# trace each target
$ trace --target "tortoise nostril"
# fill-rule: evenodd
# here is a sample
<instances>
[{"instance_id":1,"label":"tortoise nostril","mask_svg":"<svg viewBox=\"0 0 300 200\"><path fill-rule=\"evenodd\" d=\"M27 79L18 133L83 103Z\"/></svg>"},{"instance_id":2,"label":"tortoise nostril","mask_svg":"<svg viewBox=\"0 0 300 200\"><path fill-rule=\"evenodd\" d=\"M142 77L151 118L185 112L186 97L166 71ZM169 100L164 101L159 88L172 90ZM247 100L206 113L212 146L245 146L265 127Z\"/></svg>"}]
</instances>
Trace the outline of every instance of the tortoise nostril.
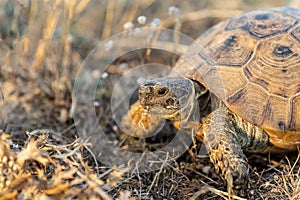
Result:
<instances>
[{"instance_id":1,"label":"tortoise nostril","mask_svg":"<svg viewBox=\"0 0 300 200\"><path fill-rule=\"evenodd\" d=\"M175 101L174 99L170 98L169 97L166 101L166 104L169 105L174 105Z\"/></svg>"}]
</instances>

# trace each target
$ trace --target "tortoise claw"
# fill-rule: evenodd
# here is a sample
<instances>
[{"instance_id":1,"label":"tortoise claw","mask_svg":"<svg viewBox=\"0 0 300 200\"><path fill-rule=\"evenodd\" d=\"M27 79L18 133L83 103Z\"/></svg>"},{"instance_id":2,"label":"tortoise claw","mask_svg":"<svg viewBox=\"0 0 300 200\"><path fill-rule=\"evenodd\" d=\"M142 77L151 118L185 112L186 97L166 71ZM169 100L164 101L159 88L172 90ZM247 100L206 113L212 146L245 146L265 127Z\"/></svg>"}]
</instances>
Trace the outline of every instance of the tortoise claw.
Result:
<instances>
[{"instance_id":1,"label":"tortoise claw","mask_svg":"<svg viewBox=\"0 0 300 200\"><path fill-rule=\"evenodd\" d=\"M209 153L210 159L214 165L216 171L220 173L222 177L227 183L228 188L241 189L247 185L248 179L248 168L247 160L243 153L241 154L235 154L235 153L231 151L227 151L222 148L214 150L211 150ZM223 154L218 153L223 151ZM228 147L227 150L229 150Z\"/></svg>"},{"instance_id":2,"label":"tortoise claw","mask_svg":"<svg viewBox=\"0 0 300 200\"><path fill-rule=\"evenodd\" d=\"M228 199L230 200L232 198L233 194L233 178L232 173L231 175L230 173L226 175L227 189L228 195Z\"/></svg>"}]
</instances>

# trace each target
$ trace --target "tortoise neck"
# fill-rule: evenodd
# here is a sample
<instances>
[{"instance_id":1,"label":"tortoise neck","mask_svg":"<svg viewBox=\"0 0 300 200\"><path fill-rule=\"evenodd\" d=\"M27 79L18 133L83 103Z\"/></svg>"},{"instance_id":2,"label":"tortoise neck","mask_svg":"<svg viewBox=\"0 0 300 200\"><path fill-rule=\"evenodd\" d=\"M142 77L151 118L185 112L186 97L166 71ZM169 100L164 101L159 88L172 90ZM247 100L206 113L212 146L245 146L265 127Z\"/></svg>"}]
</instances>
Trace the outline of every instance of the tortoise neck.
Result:
<instances>
[{"instance_id":1,"label":"tortoise neck","mask_svg":"<svg viewBox=\"0 0 300 200\"><path fill-rule=\"evenodd\" d=\"M205 117L211 113L213 111L220 107L223 107L223 102L216 96L212 93L206 88L201 84L195 81L193 81L195 90L195 94L198 104L200 116L201 120L204 116Z\"/></svg>"}]
</instances>

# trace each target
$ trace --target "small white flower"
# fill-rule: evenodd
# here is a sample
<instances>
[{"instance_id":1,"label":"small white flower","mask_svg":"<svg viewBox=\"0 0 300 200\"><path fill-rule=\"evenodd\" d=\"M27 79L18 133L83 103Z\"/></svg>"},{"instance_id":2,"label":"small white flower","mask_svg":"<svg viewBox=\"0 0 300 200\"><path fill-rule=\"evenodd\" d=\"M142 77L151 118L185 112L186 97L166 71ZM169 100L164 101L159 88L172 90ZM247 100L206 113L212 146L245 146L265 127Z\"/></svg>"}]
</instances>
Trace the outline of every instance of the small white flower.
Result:
<instances>
[{"instance_id":1,"label":"small white flower","mask_svg":"<svg viewBox=\"0 0 300 200\"><path fill-rule=\"evenodd\" d=\"M168 9L168 14L171 15L179 15L180 11L180 9L178 7L174 6L170 6Z\"/></svg>"},{"instance_id":2,"label":"small white flower","mask_svg":"<svg viewBox=\"0 0 300 200\"><path fill-rule=\"evenodd\" d=\"M101 77L104 79L106 79L108 77L108 73L106 72L104 72Z\"/></svg>"},{"instance_id":3,"label":"small white flower","mask_svg":"<svg viewBox=\"0 0 300 200\"><path fill-rule=\"evenodd\" d=\"M161 20L158 18L154 18L152 22L151 21L151 26L156 27L160 25L161 24Z\"/></svg>"},{"instance_id":4,"label":"small white flower","mask_svg":"<svg viewBox=\"0 0 300 200\"><path fill-rule=\"evenodd\" d=\"M129 30L133 28L134 26L135 25L131 22L126 22L123 26L124 30Z\"/></svg>"},{"instance_id":5,"label":"small white flower","mask_svg":"<svg viewBox=\"0 0 300 200\"><path fill-rule=\"evenodd\" d=\"M93 103L95 107L99 107L100 106L100 102L98 101L94 101Z\"/></svg>"},{"instance_id":6,"label":"small white flower","mask_svg":"<svg viewBox=\"0 0 300 200\"><path fill-rule=\"evenodd\" d=\"M137 19L137 20L139 24L144 25L146 23L147 19L145 16L139 16Z\"/></svg>"}]
</instances>

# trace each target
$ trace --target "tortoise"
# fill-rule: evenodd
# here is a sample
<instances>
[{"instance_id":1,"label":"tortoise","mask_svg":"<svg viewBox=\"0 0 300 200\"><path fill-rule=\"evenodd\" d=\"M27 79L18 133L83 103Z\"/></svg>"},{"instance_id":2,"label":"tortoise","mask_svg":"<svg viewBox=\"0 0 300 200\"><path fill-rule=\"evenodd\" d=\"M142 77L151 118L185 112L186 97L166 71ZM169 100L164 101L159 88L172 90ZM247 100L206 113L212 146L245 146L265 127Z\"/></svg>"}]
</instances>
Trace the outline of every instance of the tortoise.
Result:
<instances>
[{"instance_id":1,"label":"tortoise","mask_svg":"<svg viewBox=\"0 0 300 200\"><path fill-rule=\"evenodd\" d=\"M179 128L187 131L191 128L197 128L196 137L203 141L205 145L212 163L221 176L226 182L229 188L245 185L248 180L249 167L244 152L262 153L269 152L277 153L297 150L300 143L300 10L289 7L281 7L249 11L241 15L219 23L200 36L189 48L184 59L179 59L174 68L175 72L166 77L148 80L138 87L139 101L135 107L139 105L147 112L177 122Z\"/></svg>"}]
</instances>

